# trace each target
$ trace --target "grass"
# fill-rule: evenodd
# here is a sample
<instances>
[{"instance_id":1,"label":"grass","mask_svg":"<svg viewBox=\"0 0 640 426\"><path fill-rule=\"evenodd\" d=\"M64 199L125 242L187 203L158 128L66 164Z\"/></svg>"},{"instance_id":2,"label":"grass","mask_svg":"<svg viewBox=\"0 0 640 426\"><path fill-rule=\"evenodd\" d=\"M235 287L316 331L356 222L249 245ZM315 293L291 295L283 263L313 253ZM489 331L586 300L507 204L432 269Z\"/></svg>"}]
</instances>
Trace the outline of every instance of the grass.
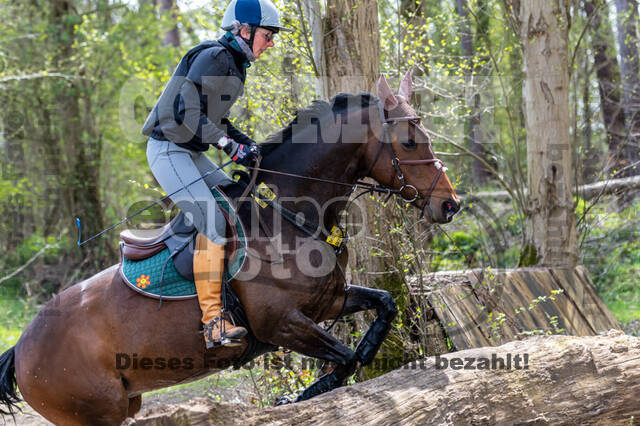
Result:
<instances>
[{"instance_id":1,"label":"grass","mask_svg":"<svg viewBox=\"0 0 640 426\"><path fill-rule=\"evenodd\" d=\"M618 300L607 300L607 298L604 298L605 303L612 312L618 321L623 323L627 323L631 321L640 319L640 304L634 303L628 301Z\"/></svg>"},{"instance_id":2,"label":"grass","mask_svg":"<svg viewBox=\"0 0 640 426\"><path fill-rule=\"evenodd\" d=\"M0 312L2 312L0 319L0 354L15 345L23 330L38 311L39 307L34 301L14 296L9 292L5 290L0 293Z\"/></svg>"},{"instance_id":3,"label":"grass","mask_svg":"<svg viewBox=\"0 0 640 426\"><path fill-rule=\"evenodd\" d=\"M581 262L587 268L599 294L619 322L623 324L640 320L640 219L637 214L640 209L640 200L620 212L614 211L610 205L602 203L591 209L580 225L582 239L581 254ZM584 202L579 202L577 212L579 218L584 209Z\"/></svg>"}]
</instances>

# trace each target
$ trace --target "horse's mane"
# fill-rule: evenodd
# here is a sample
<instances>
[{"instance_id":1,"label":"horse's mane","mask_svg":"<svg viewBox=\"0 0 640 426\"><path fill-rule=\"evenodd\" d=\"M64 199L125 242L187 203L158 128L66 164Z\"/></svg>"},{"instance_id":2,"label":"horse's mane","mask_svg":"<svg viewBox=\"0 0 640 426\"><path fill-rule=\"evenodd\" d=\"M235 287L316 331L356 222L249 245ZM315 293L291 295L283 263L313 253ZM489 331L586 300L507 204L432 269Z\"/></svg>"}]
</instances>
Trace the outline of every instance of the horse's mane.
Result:
<instances>
[{"instance_id":1,"label":"horse's mane","mask_svg":"<svg viewBox=\"0 0 640 426\"><path fill-rule=\"evenodd\" d=\"M314 100L310 106L297 111L293 120L283 129L269 136L264 143L260 145L263 157L267 157L278 148L284 145L291 144L293 136L293 125L300 125L315 126L326 121L325 118L333 113L333 117L346 114L356 105L363 109L367 108L379 101L370 93L362 92L358 94L352 94L340 93L333 97L329 102L322 100Z\"/></svg>"}]
</instances>

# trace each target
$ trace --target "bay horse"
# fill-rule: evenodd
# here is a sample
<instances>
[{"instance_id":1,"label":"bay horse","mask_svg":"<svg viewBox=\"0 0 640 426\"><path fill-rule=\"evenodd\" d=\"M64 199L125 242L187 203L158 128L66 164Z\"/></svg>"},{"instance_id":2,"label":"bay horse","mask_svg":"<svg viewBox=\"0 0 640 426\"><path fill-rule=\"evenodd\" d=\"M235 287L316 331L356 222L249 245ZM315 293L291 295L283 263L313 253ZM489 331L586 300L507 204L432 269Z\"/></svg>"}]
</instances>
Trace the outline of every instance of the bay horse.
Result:
<instances>
[{"instance_id":1,"label":"bay horse","mask_svg":"<svg viewBox=\"0 0 640 426\"><path fill-rule=\"evenodd\" d=\"M140 410L142 392L192 381L279 347L329 362L334 367L303 391L297 402L344 385L358 366L370 364L389 330L397 311L393 298L386 291L346 285L342 271L347 261L347 250L337 253L330 245L316 240L310 251L303 248L311 239L292 223L282 221L278 243L255 239L250 242L252 252L267 253L275 250L283 262L268 264L255 258L253 266L261 266L251 280L232 279L231 286L245 310L251 334L244 339L241 346L205 348L200 329L200 309L196 298L164 302L159 310L157 300L142 296L125 285L115 265L63 291L45 306L26 327L16 345L0 356L0 403L6 407L1 413L12 413L20 399L15 388L29 405L52 423L67 425L117 425ZM353 186L366 176L395 191L421 211L429 222L448 223L459 208L458 199L442 164L435 156L427 134L409 103L412 77L407 72L396 97L382 75L378 83L378 98L368 94L335 96L331 103L318 101L308 109L299 111L294 121L263 144L263 158L257 180L277 189L278 199L307 220L329 229L336 225L347 202L345 184ZM368 309L376 309L377 316L355 350L350 349L317 324ZM326 259L333 259L332 267L322 274L307 273ZM269 207L260 211L267 224L279 214ZM235 183L225 189L232 199L242 193L242 187ZM130 362L127 369L117 368L117 357L125 353ZM308 197L326 208L321 212L310 203L290 201ZM251 203L244 202L242 208L249 209Z\"/></svg>"}]
</instances>

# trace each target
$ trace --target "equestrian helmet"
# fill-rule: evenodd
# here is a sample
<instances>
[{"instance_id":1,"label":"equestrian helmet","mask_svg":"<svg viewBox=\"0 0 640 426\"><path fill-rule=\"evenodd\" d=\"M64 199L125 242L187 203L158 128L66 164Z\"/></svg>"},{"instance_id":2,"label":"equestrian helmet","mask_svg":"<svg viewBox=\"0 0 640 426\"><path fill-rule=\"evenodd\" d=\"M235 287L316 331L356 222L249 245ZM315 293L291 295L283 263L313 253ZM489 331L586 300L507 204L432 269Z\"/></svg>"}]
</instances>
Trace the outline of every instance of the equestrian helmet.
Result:
<instances>
[{"instance_id":1,"label":"equestrian helmet","mask_svg":"<svg viewBox=\"0 0 640 426\"><path fill-rule=\"evenodd\" d=\"M244 24L248 24L254 27L263 27L275 33L281 30L288 31L293 30L280 25L280 14L271 0L232 0L229 4L225 12L222 22L221 28L224 30L229 30L233 29L234 21Z\"/></svg>"}]
</instances>

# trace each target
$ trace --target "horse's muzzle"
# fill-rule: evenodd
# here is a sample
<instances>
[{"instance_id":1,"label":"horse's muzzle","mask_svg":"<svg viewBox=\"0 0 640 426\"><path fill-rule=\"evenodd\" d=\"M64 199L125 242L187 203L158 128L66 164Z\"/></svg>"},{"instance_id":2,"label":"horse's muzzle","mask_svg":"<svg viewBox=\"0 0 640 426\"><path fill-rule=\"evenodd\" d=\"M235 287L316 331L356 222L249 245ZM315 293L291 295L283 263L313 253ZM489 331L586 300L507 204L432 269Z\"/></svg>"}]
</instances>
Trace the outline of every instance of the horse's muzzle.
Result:
<instances>
[{"instance_id":1,"label":"horse's muzzle","mask_svg":"<svg viewBox=\"0 0 640 426\"><path fill-rule=\"evenodd\" d=\"M446 200L442 203L442 209L443 215L446 221L446 222L450 222L455 214L460 210L460 203L451 198Z\"/></svg>"}]
</instances>

